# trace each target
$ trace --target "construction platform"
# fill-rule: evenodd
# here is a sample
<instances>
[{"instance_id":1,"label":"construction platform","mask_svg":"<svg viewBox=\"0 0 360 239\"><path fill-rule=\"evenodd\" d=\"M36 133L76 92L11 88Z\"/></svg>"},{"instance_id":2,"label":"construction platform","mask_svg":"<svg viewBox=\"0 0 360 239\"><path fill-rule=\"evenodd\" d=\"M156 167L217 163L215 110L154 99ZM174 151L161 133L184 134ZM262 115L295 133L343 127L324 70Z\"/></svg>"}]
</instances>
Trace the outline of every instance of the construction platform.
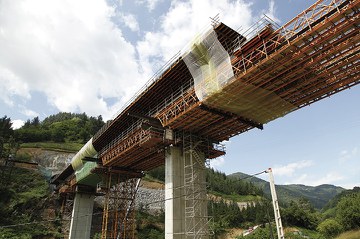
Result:
<instances>
[{"instance_id":1,"label":"construction platform","mask_svg":"<svg viewBox=\"0 0 360 239\"><path fill-rule=\"evenodd\" d=\"M164 149L170 145L182 145L185 134L192 134L199 137L207 158L214 158L226 153L219 143L254 128L262 129L264 124L331 95L360 83L359 74L359 0L318 1L281 28L265 18L245 33L241 34L222 23L216 21L213 26L189 51L177 56L162 69L120 112L115 118L104 126L93 138L93 146L99 154L99 161L104 166L116 167L132 171L147 171L164 164ZM221 44L212 56L211 50L217 43ZM204 79L204 75L209 74L209 78L198 82L197 74ZM218 73L214 78L213 68ZM204 66L211 67L205 70Z\"/></svg>"}]
</instances>

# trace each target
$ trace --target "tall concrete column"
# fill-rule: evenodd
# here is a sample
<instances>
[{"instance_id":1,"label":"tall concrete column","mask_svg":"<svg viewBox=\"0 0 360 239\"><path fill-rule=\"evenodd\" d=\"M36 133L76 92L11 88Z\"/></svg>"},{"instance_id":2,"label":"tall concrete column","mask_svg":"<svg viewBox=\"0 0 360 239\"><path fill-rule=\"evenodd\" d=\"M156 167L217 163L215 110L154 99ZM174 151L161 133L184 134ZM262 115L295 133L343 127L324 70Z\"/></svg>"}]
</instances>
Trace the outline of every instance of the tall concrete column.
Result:
<instances>
[{"instance_id":1,"label":"tall concrete column","mask_svg":"<svg viewBox=\"0 0 360 239\"><path fill-rule=\"evenodd\" d=\"M91 226L93 210L94 200L95 196L93 194L77 192L75 196L73 207L70 229L69 239L89 239L90 237Z\"/></svg>"},{"instance_id":2,"label":"tall concrete column","mask_svg":"<svg viewBox=\"0 0 360 239\"><path fill-rule=\"evenodd\" d=\"M185 205L184 190L183 186L184 182L184 158L182 152L180 148L172 146L166 149L165 164L165 239L181 239L185 238L184 232L185 222Z\"/></svg>"}]
</instances>

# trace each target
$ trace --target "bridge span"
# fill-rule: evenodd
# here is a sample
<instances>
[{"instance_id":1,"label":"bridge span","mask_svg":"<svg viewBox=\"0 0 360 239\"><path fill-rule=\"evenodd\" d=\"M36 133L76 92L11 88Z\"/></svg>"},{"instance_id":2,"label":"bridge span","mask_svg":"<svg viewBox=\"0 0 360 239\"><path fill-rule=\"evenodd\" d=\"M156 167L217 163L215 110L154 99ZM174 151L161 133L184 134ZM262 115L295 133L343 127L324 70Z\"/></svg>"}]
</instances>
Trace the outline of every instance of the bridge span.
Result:
<instances>
[{"instance_id":1,"label":"bridge span","mask_svg":"<svg viewBox=\"0 0 360 239\"><path fill-rule=\"evenodd\" d=\"M102 238L133 238L134 208L133 202L138 182L144 172L165 164L166 172L166 186L165 191L166 203L166 238L209 238L210 234L206 205L205 170L206 159L211 159L226 154L221 142L254 128L263 129L264 124L360 83L359 74L359 7L360 0L319 0L283 26L277 27L271 20L264 18L245 33L241 34L221 22L214 21L210 29L195 39L187 50L177 55L165 66L121 109L117 115L95 134L93 138L77 153L68 167L52 181L64 198L74 198L74 207L70 232L70 238L88 238L81 224L91 224L91 217L80 221L75 218L92 213L92 206L81 208L85 204L91 205L97 189L105 194L105 202L102 226Z\"/></svg>"}]
</instances>

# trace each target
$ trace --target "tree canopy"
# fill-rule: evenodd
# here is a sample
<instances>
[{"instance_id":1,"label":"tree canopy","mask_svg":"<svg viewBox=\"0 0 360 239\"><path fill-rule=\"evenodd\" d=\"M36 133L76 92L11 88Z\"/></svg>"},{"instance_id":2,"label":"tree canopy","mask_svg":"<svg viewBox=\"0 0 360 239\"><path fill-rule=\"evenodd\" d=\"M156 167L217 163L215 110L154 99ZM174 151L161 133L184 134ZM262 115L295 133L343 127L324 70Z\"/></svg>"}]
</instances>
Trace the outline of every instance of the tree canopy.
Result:
<instances>
[{"instance_id":1,"label":"tree canopy","mask_svg":"<svg viewBox=\"0 0 360 239\"><path fill-rule=\"evenodd\" d=\"M15 136L18 141L25 142L42 142L46 141L63 142L75 142L84 143L90 139L104 124L102 116L94 117L90 116L89 118L85 113L80 114L72 113L61 112L55 115L52 115L46 118L41 122L37 116L31 120L30 119L25 122L24 126L19 129L15 131Z\"/></svg>"},{"instance_id":2,"label":"tree canopy","mask_svg":"<svg viewBox=\"0 0 360 239\"><path fill-rule=\"evenodd\" d=\"M13 138L14 132L12 127L12 123L10 118L6 116L0 118L0 158L6 158L11 154L13 149L16 148L14 137Z\"/></svg>"}]
</instances>

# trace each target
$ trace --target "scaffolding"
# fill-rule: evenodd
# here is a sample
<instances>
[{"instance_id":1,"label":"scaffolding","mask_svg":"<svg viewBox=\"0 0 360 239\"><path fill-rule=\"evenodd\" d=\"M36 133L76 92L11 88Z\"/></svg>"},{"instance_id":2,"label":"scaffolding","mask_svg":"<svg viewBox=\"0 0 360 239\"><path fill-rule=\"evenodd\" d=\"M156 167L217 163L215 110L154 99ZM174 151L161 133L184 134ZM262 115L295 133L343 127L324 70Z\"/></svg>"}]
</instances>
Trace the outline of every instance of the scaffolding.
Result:
<instances>
[{"instance_id":1,"label":"scaffolding","mask_svg":"<svg viewBox=\"0 0 360 239\"><path fill-rule=\"evenodd\" d=\"M121 111L110 123L105 125L94 137L94 147L100 152L100 158L105 166L115 166L147 171L164 163L164 154L160 152L168 145L162 141L163 136L139 128L141 123L128 115L132 112L156 119L161 123L162 127L177 131L185 131L220 142L254 128L262 128L264 124L305 106L360 83L359 66L360 39L359 30L359 0L319 0L283 26L279 27L269 18L265 17L241 34L222 23L215 17L211 29L190 45L190 50L177 55L148 82L142 89Z\"/></svg>"},{"instance_id":2,"label":"scaffolding","mask_svg":"<svg viewBox=\"0 0 360 239\"><path fill-rule=\"evenodd\" d=\"M67 193L65 194L61 194L61 208L60 213L61 217L62 233L64 236L64 238L69 238L70 230L70 226L72 218L72 214L74 203L74 193Z\"/></svg>"},{"instance_id":3,"label":"scaffolding","mask_svg":"<svg viewBox=\"0 0 360 239\"><path fill-rule=\"evenodd\" d=\"M205 159L207 152L203 152L204 148L209 148L207 145L208 141L195 136L191 134L183 134L183 146L184 168L184 180L185 214L185 238L198 239L208 239L213 233L210 229L209 224L212 220L208 215L207 202L206 169L208 165L209 161Z\"/></svg>"},{"instance_id":4,"label":"scaffolding","mask_svg":"<svg viewBox=\"0 0 360 239\"><path fill-rule=\"evenodd\" d=\"M262 129L264 124L298 109L360 83L359 65L360 43L359 24L360 0L319 0L286 24L280 27L266 17L262 19L247 31L241 34L220 22L217 17L213 18L212 28L203 39L193 44L187 53L175 55L121 110L116 116L97 132L92 141L100 162L95 168L91 168L91 173L98 173L104 177L102 189L105 193L105 199L102 223L102 238L134 238L134 200L141 172L150 170L164 164L165 158L164 149L170 145L182 147L184 159L185 233L186 238L207 238L211 235L206 205L206 159L215 158L225 154L225 149L218 147L218 143L254 128ZM63 218L71 219L71 213L73 194L69 193L63 203ZM75 178L66 179L73 190L78 183ZM160 122L155 127L142 118L154 120ZM175 136L167 140L165 131L173 132ZM141 115L140 119L135 119L130 115Z\"/></svg>"},{"instance_id":5,"label":"scaffolding","mask_svg":"<svg viewBox=\"0 0 360 239\"><path fill-rule=\"evenodd\" d=\"M132 177L133 176L117 173L110 172L103 175L104 179L100 187L100 190L105 193L104 200L104 204L102 224L102 230L101 239L131 239L135 238L135 197L140 182L140 178Z\"/></svg>"}]
</instances>

